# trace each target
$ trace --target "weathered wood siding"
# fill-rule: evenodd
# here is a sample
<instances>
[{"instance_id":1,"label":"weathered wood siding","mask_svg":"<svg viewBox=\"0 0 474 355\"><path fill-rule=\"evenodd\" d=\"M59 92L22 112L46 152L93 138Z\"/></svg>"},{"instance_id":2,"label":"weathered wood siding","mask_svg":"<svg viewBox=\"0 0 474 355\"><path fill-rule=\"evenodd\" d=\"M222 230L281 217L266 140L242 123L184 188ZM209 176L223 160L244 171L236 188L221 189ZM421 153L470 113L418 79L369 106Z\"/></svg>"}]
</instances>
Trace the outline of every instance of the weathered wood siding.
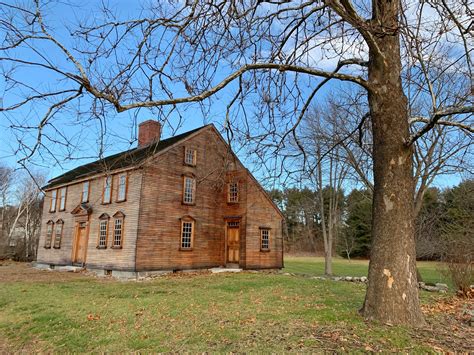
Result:
<instances>
[{"instance_id":1,"label":"weathered wood siding","mask_svg":"<svg viewBox=\"0 0 474 355\"><path fill-rule=\"evenodd\" d=\"M90 178L89 205L93 208L88 223L89 228L86 267L93 268L123 270L178 270L226 265L226 234L228 221L240 221L240 266L244 268L277 268L282 266L282 218L257 183L229 150L213 127L208 127L197 132L186 139L153 157L141 168L128 171L128 186L126 202L116 202L118 178L115 171L111 204L102 204L103 175ZM71 264L75 230L75 217L70 212L81 203L82 180L68 185L66 211L49 213L51 191L46 192L38 254L38 262L61 265ZM65 221L61 249L44 249L47 222L51 219L55 224L58 219ZM195 219L193 250L180 250L181 232L181 221L182 217ZM123 244L123 249L112 249L114 214L120 211L125 214ZM183 175L193 175L196 180L195 205L183 205ZM110 216L107 249L97 249L99 229L99 217L105 212ZM239 183L239 203L227 203L227 185L230 181ZM260 227L271 228L270 251L260 251ZM195 167L184 164L185 147L197 150L197 163Z\"/></svg>"},{"instance_id":2,"label":"weathered wood siding","mask_svg":"<svg viewBox=\"0 0 474 355\"><path fill-rule=\"evenodd\" d=\"M141 190L141 170L128 171L128 188L126 201L116 202L118 182L118 175L113 175L112 203L108 204L102 204L102 192L104 180L104 176L96 177L90 179L89 204L92 208L88 223L89 233L86 261L86 266L92 268L134 270L135 263L136 240L139 210L139 201ZM66 210L61 212L57 211L53 213L49 212L52 191L46 191L45 201L43 209L42 224L37 258L38 262L60 265L71 264L75 230L75 217L70 212L80 204L82 193L82 182L69 184L68 186L66 204ZM46 224L50 220L56 223L57 219L62 219L64 223L63 235L60 249L54 249L54 232L51 249L44 248L47 228ZM125 213L124 226L123 245L122 249L112 249L113 229L113 215L119 211ZM106 212L110 217L109 223L107 249L97 249L99 221L99 216Z\"/></svg>"},{"instance_id":3,"label":"weathered wood siding","mask_svg":"<svg viewBox=\"0 0 474 355\"><path fill-rule=\"evenodd\" d=\"M244 167L239 162L226 173L226 186L223 192L219 198L222 202L222 207L224 211L224 222L232 221L232 218L237 216L241 217L239 230L240 244L240 259L239 266L246 269L246 234L247 212L247 173ZM228 188L227 184L232 182L237 182L239 187L239 199L238 203L228 203ZM227 228L225 224L223 228Z\"/></svg>"},{"instance_id":4,"label":"weathered wood siding","mask_svg":"<svg viewBox=\"0 0 474 355\"><path fill-rule=\"evenodd\" d=\"M276 210L265 194L261 190L261 188L255 180L248 173L247 178L247 212L246 235L246 267L250 269L263 268L279 268L283 267L283 258L282 217ZM261 251L260 228L270 228L269 251Z\"/></svg>"},{"instance_id":5,"label":"weathered wood siding","mask_svg":"<svg viewBox=\"0 0 474 355\"><path fill-rule=\"evenodd\" d=\"M281 266L281 217L267 199L256 183L251 179L243 166L227 151L227 147L213 129L209 128L201 131L187 140L160 154L143 168L143 181L144 187L141 199L141 209L137 245L137 270L178 269L198 268L225 265L226 261L226 223L227 219L240 217L240 266L246 268L271 268ZM180 250L181 218L191 216L195 221L193 250ZM191 206L182 204L183 178L184 174L193 174L197 181L195 205ZM260 252L260 235L255 233L259 226L272 226L271 252ZM231 204L227 203L227 185L229 181L239 181L239 203ZM184 164L184 153L185 147L197 149L197 164L194 168ZM252 229L246 225L251 221ZM249 241L249 232L252 233Z\"/></svg>"},{"instance_id":6,"label":"weathered wood siding","mask_svg":"<svg viewBox=\"0 0 474 355\"><path fill-rule=\"evenodd\" d=\"M224 252L225 234L221 196L225 180L226 148L212 130L206 129L159 155L143 168L143 181L144 187L141 200L141 210L137 246L137 270L174 269L184 269L217 266L224 264ZM190 216L195 220L195 226L193 246L193 250L180 250L181 226L181 217ZM194 174L196 181L195 205L186 205L182 204L183 184L183 174ZM195 167L184 165L184 153L185 147L197 149L197 163Z\"/></svg>"}]
</instances>

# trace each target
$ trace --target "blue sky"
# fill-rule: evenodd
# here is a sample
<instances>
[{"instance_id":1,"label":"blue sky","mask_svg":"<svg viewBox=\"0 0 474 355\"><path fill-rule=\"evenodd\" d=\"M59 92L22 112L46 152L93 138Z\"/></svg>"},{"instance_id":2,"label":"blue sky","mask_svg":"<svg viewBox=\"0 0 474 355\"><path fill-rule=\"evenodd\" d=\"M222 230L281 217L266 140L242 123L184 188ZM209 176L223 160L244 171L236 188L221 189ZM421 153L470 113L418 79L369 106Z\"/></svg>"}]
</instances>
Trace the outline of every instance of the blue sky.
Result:
<instances>
[{"instance_id":1,"label":"blue sky","mask_svg":"<svg viewBox=\"0 0 474 355\"><path fill-rule=\"evenodd\" d=\"M50 143L54 153L58 156L59 164L47 157L43 159L36 157L34 161L36 165L30 167L45 173L51 178L77 166L96 159L100 126L98 121L93 119L86 122L76 120L74 111L64 112L55 122L61 125L75 147L81 147L71 152L69 148ZM110 108L107 113L108 134L104 145L105 149L104 155L109 155L135 146L136 130L137 123L151 118L160 119L150 110L143 109L135 112L129 111L118 114ZM164 126L162 137L166 138L175 133L179 133L190 130L208 123L214 123L218 129L222 128L227 104L230 100L233 85L214 99L209 111L204 113L196 105L182 106L184 119L181 123L177 114L172 115L169 120L169 124ZM17 137L19 133L10 128L11 122L28 123L43 114L46 107L38 105L7 116L1 116L0 127L0 162L15 168L20 155L15 153L17 146ZM60 3L51 4L52 15L48 19L55 29L55 33L62 42L69 46L73 44L71 39L64 27L82 18L93 18L97 16L93 9L98 5L99 1L87 0L79 1L73 0L70 7ZM140 15L139 1L122 1L112 1L116 11L126 17ZM51 72L38 71L26 71L22 73L23 78L35 85L51 80ZM11 91L5 94L6 84L2 81L0 85L0 95L5 95L3 105L10 104L16 100ZM446 176L437 180L438 185L443 186L456 184L460 180L458 176ZM320 97L334 93L338 83L330 84L321 92ZM33 135L21 136L32 144L37 138ZM326 61L319 63L324 67L329 67L335 62ZM55 57L53 50L50 59L61 61L60 56ZM256 175L262 179L264 172L256 171ZM91 104L87 98L81 103L86 106ZM245 161L245 155L243 150L239 157ZM29 51L24 53L29 56Z\"/></svg>"},{"instance_id":2,"label":"blue sky","mask_svg":"<svg viewBox=\"0 0 474 355\"><path fill-rule=\"evenodd\" d=\"M59 159L61 164L55 163L51 160L42 161L38 156L34 160L36 166L32 166L32 170L38 170L46 173L50 178L76 166L97 159L97 139L99 127L98 122L91 121L86 125L77 125L73 112L62 114L55 122L65 127L65 132L74 138L75 142L80 142L81 151L75 154L80 160ZM104 155L109 155L132 147L137 144L130 142L137 136L136 124L147 119L160 119L149 110L144 109L132 112L117 113L111 109L107 112L107 121L109 136L106 141ZM37 123L40 115L44 114L46 107L27 108L10 114L2 113L0 124L0 162L14 168L20 155L15 153L18 147L15 131L10 128L12 121L24 123L23 117L34 116L29 123ZM80 1L74 0L71 6L58 3L52 4L51 8L55 14L47 19L49 24L53 24L56 30L55 35L68 46L72 45L71 39L64 27L69 25L77 19L94 17L94 10L91 17L91 9L96 9L100 2L91 0ZM171 117L168 125L164 125L162 137L166 138L174 133L179 133L196 128L204 124L213 122L219 127L222 122L222 113L226 111L220 104L212 106L212 110L208 115L204 116L199 108L190 106L185 110L186 118L180 125L177 115ZM51 72L37 70L33 71L24 69L20 77L35 85L50 80L52 76ZM115 10L126 17L135 14L139 17L139 1L113 1ZM0 81L0 95L5 106L14 102L17 98L12 91L6 92L6 85L5 81ZM60 157L66 157L69 153L56 146L55 153ZM35 135L30 135L26 137L32 144L35 140ZM54 60L62 61L62 56L50 56ZM90 105L90 100L85 99L83 105ZM27 59L31 52L24 51ZM32 116L30 110L36 111Z\"/></svg>"}]
</instances>

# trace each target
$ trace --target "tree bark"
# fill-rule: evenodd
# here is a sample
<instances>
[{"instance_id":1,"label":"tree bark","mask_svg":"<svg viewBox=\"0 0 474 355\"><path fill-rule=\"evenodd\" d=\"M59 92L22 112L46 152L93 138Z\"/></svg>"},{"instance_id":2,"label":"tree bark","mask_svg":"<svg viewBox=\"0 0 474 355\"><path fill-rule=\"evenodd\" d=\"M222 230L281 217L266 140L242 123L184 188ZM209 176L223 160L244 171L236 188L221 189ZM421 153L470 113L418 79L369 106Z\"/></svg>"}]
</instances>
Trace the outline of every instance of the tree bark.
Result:
<instances>
[{"instance_id":1,"label":"tree bark","mask_svg":"<svg viewBox=\"0 0 474 355\"><path fill-rule=\"evenodd\" d=\"M372 242L367 291L362 312L365 317L385 323L418 326L424 325L424 319L420 308L416 270L416 260L414 232L414 194L415 190L412 167L412 147L406 144L409 136L408 110L407 101L402 88L400 46L398 28L399 3L395 1L379 0L374 2L374 16L371 23L377 30L375 39L380 52L370 51L369 74L369 82L371 89L368 96L372 121L373 143L374 180Z\"/></svg>"}]
</instances>

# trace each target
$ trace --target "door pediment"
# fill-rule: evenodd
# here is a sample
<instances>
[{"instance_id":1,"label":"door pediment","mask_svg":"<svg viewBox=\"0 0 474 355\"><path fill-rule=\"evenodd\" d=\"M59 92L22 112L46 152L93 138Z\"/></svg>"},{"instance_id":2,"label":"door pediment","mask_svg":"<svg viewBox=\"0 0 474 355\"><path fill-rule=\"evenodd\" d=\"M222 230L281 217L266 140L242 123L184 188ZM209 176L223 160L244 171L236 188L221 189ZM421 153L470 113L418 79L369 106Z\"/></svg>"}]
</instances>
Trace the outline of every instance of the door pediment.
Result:
<instances>
[{"instance_id":1,"label":"door pediment","mask_svg":"<svg viewBox=\"0 0 474 355\"><path fill-rule=\"evenodd\" d=\"M87 203L81 203L72 210L71 213L73 215L76 217L85 216L89 216L92 212L92 207Z\"/></svg>"}]
</instances>

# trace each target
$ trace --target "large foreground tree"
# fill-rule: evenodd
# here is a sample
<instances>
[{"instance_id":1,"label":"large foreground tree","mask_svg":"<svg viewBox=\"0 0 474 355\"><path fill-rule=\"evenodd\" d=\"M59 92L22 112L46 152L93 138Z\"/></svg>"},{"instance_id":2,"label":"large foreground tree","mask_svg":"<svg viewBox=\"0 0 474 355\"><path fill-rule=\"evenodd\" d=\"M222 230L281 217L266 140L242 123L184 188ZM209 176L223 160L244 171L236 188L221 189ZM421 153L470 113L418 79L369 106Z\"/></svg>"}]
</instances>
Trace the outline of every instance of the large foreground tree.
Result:
<instances>
[{"instance_id":1,"label":"large foreground tree","mask_svg":"<svg viewBox=\"0 0 474 355\"><path fill-rule=\"evenodd\" d=\"M197 103L204 113L215 105L214 97L225 100L225 124L230 142L235 137L242 137L253 144L255 154L266 164L283 173L291 163L291 154L284 154L288 145L298 145L298 125L311 103L327 85L333 94L339 88L354 84L365 91L369 110L358 119L363 123L370 117L373 146L373 241L367 292L362 312L366 318L394 324L423 325L424 320L420 309L415 264L414 220L413 143L437 125L457 126L467 132L473 132L466 115L474 111L469 98L470 84L463 86L441 101L436 101L436 76L430 76L424 62L433 45L449 49L444 70L449 72L455 82L471 77L470 41L472 12L467 1L396 1L392 0L254 1L236 0L153 2L136 18L115 16L113 8L105 8L91 16L68 17L68 32L63 29L52 4L42 4L37 0L31 8L23 2L0 2L0 27L2 31L0 58L6 87L2 109L17 137L21 165L39 155L51 152L51 157L58 158L54 147L60 147L67 157L75 152L74 141L60 123L60 115L74 115L74 124L82 124L94 118L104 123L111 109L121 112L148 109L165 121L174 113L183 114L183 105ZM434 99L414 117L409 118L409 104L402 79L404 69L422 77L421 96ZM409 122L416 122L418 130L410 133ZM425 49L426 37L437 39ZM101 125L101 144L106 125Z\"/></svg>"}]
</instances>

